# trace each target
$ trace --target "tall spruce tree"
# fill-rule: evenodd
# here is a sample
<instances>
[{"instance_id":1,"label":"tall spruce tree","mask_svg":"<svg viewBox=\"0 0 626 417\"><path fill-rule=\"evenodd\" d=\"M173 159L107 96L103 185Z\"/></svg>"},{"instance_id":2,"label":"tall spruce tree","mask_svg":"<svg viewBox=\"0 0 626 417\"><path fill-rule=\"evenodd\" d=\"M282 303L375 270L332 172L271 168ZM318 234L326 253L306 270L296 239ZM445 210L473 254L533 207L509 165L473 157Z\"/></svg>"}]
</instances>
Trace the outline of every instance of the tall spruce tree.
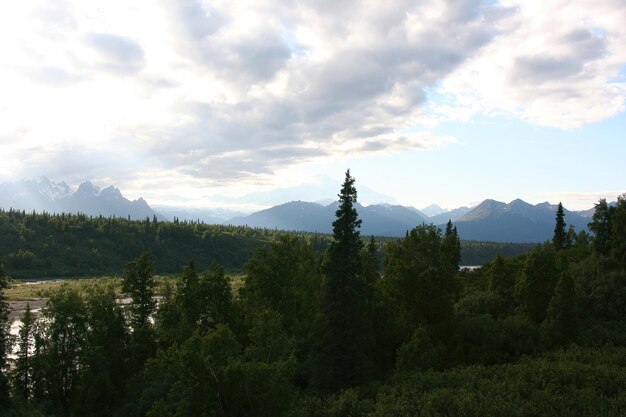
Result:
<instances>
[{"instance_id":1,"label":"tall spruce tree","mask_svg":"<svg viewBox=\"0 0 626 417\"><path fill-rule=\"evenodd\" d=\"M8 407L10 399L9 396L9 387L7 375L8 367L8 356L11 352L12 344L12 338L10 332L9 306L5 296L4 291L8 286L8 282L6 278L2 261L0 259L0 412L4 409Z\"/></svg>"},{"instance_id":2,"label":"tall spruce tree","mask_svg":"<svg viewBox=\"0 0 626 417\"><path fill-rule=\"evenodd\" d=\"M460 262L461 257L460 240L458 236L457 228L452 223L450 219L446 226L443 243L445 250L447 254L448 261L458 269Z\"/></svg>"},{"instance_id":3,"label":"tall spruce tree","mask_svg":"<svg viewBox=\"0 0 626 417\"><path fill-rule=\"evenodd\" d=\"M611 220L613 210L607 203L605 199L600 199L598 203L595 206L595 210L592 218L592 222L589 223L589 229L594 233L593 246L596 252L604 255L608 254L610 247L610 241L612 225Z\"/></svg>"},{"instance_id":4,"label":"tall spruce tree","mask_svg":"<svg viewBox=\"0 0 626 417\"><path fill-rule=\"evenodd\" d=\"M372 368L373 333L368 314L365 283L363 278L360 252L363 246L359 230L361 223L354 205L357 200L357 192L353 180L348 169L339 196L339 206L336 212L336 219L333 223L333 241L328 251L325 269L327 281L322 303L322 323L316 358L316 367L314 371L314 383L321 392L331 392L366 382Z\"/></svg>"},{"instance_id":5,"label":"tall spruce tree","mask_svg":"<svg viewBox=\"0 0 626 417\"><path fill-rule=\"evenodd\" d=\"M156 352L156 333L152 324L149 320L155 309L154 290L155 285L153 261L149 254L143 253L139 258L126 264L124 272L123 290L130 295L132 303L130 307L130 323L132 330L129 345L129 357L128 370L130 375L139 373L146 360Z\"/></svg>"},{"instance_id":6,"label":"tall spruce tree","mask_svg":"<svg viewBox=\"0 0 626 417\"><path fill-rule=\"evenodd\" d=\"M127 263L124 269L124 273L123 290L129 294L132 300L131 313L131 324L134 330L144 326L148 323L148 319L153 312L157 302L153 299L155 286L153 262L149 254L143 253L140 257Z\"/></svg>"},{"instance_id":7,"label":"tall spruce tree","mask_svg":"<svg viewBox=\"0 0 626 417\"><path fill-rule=\"evenodd\" d=\"M13 386L15 395L27 402L32 396L33 374L32 352L34 349L34 334L35 318L31 311L29 303L27 303L26 309L21 319L21 324L18 336L18 349L16 355L15 367L12 374Z\"/></svg>"},{"instance_id":8,"label":"tall spruce tree","mask_svg":"<svg viewBox=\"0 0 626 417\"><path fill-rule=\"evenodd\" d=\"M545 319L548 306L554 294L554 289L558 279L558 274L555 251L552 245L547 244L536 246L527 257L520 280L516 284L516 289L517 297L522 309L534 323L540 323Z\"/></svg>"},{"instance_id":9,"label":"tall spruce tree","mask_svg":"<svg viewBox=\"0 0 626 417\"><path fill-rule=\"evenodd\" d=\"M561 202L559 202L556 214L556 221L553 238L553 244L556 250L563 250L566 246L567 239L566 224L564 218L564 212L563 207Z\"/></svg>"},{"instance_id":10,"label":"tall spruce tree","mask_svg":"<svg viewBox=\"0 0 626 417\"><path fill-rule=\"evenodd\" d=\"M574 340L579 326L579 321L578 308L574 281L567 272L563 272L555 288L554 295L548 307L546 321L544 327L547 333L547 342L554 346L562 346Z\"/></svg>"}]
</instances>

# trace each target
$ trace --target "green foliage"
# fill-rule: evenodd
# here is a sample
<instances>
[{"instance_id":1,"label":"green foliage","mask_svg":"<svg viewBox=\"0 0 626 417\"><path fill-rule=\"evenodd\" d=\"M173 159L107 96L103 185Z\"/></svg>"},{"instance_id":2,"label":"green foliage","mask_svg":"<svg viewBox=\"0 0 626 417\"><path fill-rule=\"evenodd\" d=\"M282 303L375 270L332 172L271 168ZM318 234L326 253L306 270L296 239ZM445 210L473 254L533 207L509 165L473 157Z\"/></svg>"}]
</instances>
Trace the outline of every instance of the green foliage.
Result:
<instances>
[{"instance_id":1,"label":"green foliage","mask_svg":"<svg viewBox=\"0 0 626 417\"><path fill-rule=\"evenodd\" d=\"M607 203L605 199L601 199L595 206L594 214L591 223L589 223L589 229L594 233L593 243L594 249L599 253L605 255L609 253L611 242L610 243L611 235L611 221L613 210Z\"/></svg>"},{"instance_id":2,"label":"green foliage","mask_svg":"<svg viewBox=\"0 0 626 417\"><path fill-rule=\"evenodd\" d=\"M266 363L283 362L289 360L293 355L296 349L294 341L285 331L281 315L275 311L271 310L257 310L255 315L252 320L251 327L249 333L250 344L245 351L246 358L253 361Z\"/></svg>"},{"instance_id":3,"label":"green foliage","mask_svg":"<svg viewBox=\"0 0 626 417\"><path fill-rule=\"evenodd\" d=\"M157 325L162 337L162 342L171 343L184 341L196 331L206 335L220 324L224 324L229 321L233 313L233 300L229 278L225 274L223 268L216 264L212 264L207 270L198 275L195 270L194 266L191 264L184 267L182 273L177 282L175 293L171 299L167 294L162 301L162 305L157 315Z\"/></svg>"},{"instance_id":4,"label":"green foliage","mask_svg":"<svg viewBox=\"0 0 626 417\"><path fill-rule=\"evenodd\" d=\"M454 265L458 268L460 263L461 257L461 246L456 227L454 228L450 219L447 224L446 229L444 235L443 242L444 252L448 258L448 262Z\"/></svg>"},{"instance_id":5,"label":"green foliage","mask_svg":"<svg viewBox=\"0 0 626 417\"><path fill-rule=\"evenodd\" d=\"M480 364L489 365L513 361L522 356L532 354L539 350L539 329L524 317L511 316L501 319L496 319L487 315L475 315L460 319L452 329L453 334L448 341L447 347L448 351L448 367L457 364Z\"/></svg>"},{"instance_id":6,"label":"green foliage","mask_svg":"<svg viewBox=\"0 0 626 417\"><path fill-rule=\"evenodd\" d=\"M199 270L205 270L214 261L231 270L239 270L258 248L265 245L277 236L287 233L274 230L256 229L240 226L211 225L195 222L151 222L149 226L145 221L131 221L119 218L91 217L81 214L54 214L44 213L38 214L12 210L0 210L0 252L5 258L7 269L13 278L87 276L119 274L127 262L148 251L155 260L155 271L159 273L178 273L189 261L194 260ZM330 244L330 236L308 233L288 233L310 241L315 250L322 251Z\"/></svg>"},{"instance_id":7,"label":"green foliage","mask_svg":"<svg viewBox=\"0 0 626 417\"><path fill-rule=\"evenodd\" d=\"M402 345L398 350L397 354L396 369L401 372L416 371L422 371L439 368L441 359L438 351L423 327L419 327L415 329L410 340Z\"/></svg>"},{"instance_id":8,"label":"green foliage","mask_svg":"<svg viewBox=\"0 0 626 417\"><path fill-rule=\"evenodd\" d=\"M314 381L317 388L323 392L331 392L366 382L372 370L373 335L366 299L367 289L362 273L361 254L362 244L358 230L361 222L354 207L358 195L348 169L339 197L339 206L336 212L336 219L333 223L333 241L329 249L326 263L324 268L327 279L322 301L322 316L320 336L318 341Z\"/></svg>"},{"instance_id":9,"label":"green foliage","mask_svg":"<svg viewBox=\"0 0 626 417\"><path fill-rule=\"evenodd\" d=\"M508 313L509 307L504 298L491 291L475 291L463 296L455 305L455 310L458 317L470 317L474 315L478 315L487 314L495 318L504 316Z\"/></svg>"},{"instance_id":10,"label":"green foliage","mask_svg":"<svg viewBox=\"0 0 626 417\"><path fill-rule=\"evenodd\" d=\"M624 261L626 196L620 197L615 208L598 208L593 248L588 235L568 230L563 246L550 242L511 258L499 255L478 270L458 269L458 240L451 222L443 235L436 227L422 225L409 232L404 240L379 238L364 245L358 232L354 180L348 173L341 192L333 242L322 257L317 250L326 248L324 236L291 234L272 240L273 234L266 234L234 287L221 265L204 261L187 264L176 280L160 277L162 297L157 307L155 267L177 249L165 249L153 264L148 253L127 263L123 279L105 279L46 285L46 289L27 292L21 287L9 290L12 296L49 296L49 301L39 317L28 310L23 319L17 345L17 360L9 365L8 311L5 298L8 284L0 267L2 374L11 366L11 386L2 378L2 416L237 416L333 417L346 416L517 416L536 415L619 416L626 410L626 268ZM54 224L68 247L78 247L119 227L153 238L162 247L168 239L159 230L182 234L180 242L194 242L198 231L216 230L206 226L99 219L0 212L0 233L7 215L24 222L8 258L14 267L29 258L37 269L43 260L55 264L53 249L43 258L30 240ZM72 251L64 253L64 265L110 264L98 247L92 247L87 261ZM494 252L509 246L470 242L476 249ZM241 235L266 232L238 229ZM384 270L380 271L380 254L385 254ZM85 232L90 223L103 229Z\"/></svg>"},{"instance_id":11,"label":"green foliage","mask_svg":"<svg viewBox=\"0 0 626 417\"><path fill-rule=\"evenodd\" d=\"M537 359L527 359L515 364L480 367L459 368L442 372L431 372L400 375L380 390L375 409L369 416L374 417L415 416L500 416L504 417L537 415L544 416L562 415L577 416L621 416L626 408L626 349L578 349L547 355Z\"/></svg>"},{"instance_id":12,"label":"green foliage","mask_svg":"<svg viewBox=\"0 0 626 417\"><path fill-rule=\"evenodd\" d=\"M611 243L611 251L612 255L622 268L626 268L626 193L618 197L616 205L613 210L611 222L611 235L610 239Z\"/></svg>"},{"instance_id":13,"label":"green foliage","mask_svg":"<svg viewBox=\"0 0 626 417\"><path fill-rule=\"evenodd\" d=\"M555 289L555 293L548 307L547 318L544 327L549 345L562 346L574 340L576 336L580 322L578 310L578 301L573 280L568 273L562 273Z\"/></svg>"},{"instance_id":14,"label":"green foliage","mask_svg":"<svg viewBox=\"0 0 626 417\"><path fill-rule=\"evenodd\" d=\"M435 225L422 225L413 229L403 241L390 243L387 247L387 256L385 266L385 288L395 302L399 302L405 313L406 319L413 323L435 324L449 319L452 315L453 300L458 290L458 286L455 277L457 266L450 257L439 230Z\"/></svg>"},{"instance_id":15,"label":"green foliage","mask_svg":"<svg viewBox=\"0 0 626 417\"><path fill-rule=\"evenodd\" d=\"M531 251L537 245L533 243L514 243L492 242L470 241L460 240L461 252L461 256L460 265L483 265L493 261L497 254L500 254L504 257L512 257L525 254Z\"/></svg>"},{"instance_id":16,"label":"green foliage","mask_svg":"<svg viewBox=\"0 0 626 417\"><path fill-rule=\"evenodd\" d=\"M40 348L39 354L42 360L37 364L43 368L41 374L44 393L49 402L49 408L54 414L69 415L78 393L78 381L81 368L80 358L84 348L88 329L87 320L87 312L85 304L77 291L68 287L61 287L58 291L52 294L43 314L43 344Z\"/></svg>"},{"instance_id":17,"label":"green foliage","mask_svg":"<svg viewBox=\"0 0 626 417\"><path fill-rule=\"evenodd\" d=\"M12 372L13 388L15 396L26 403L28 403L32 396L33 374L32 351L34 347L34 332L35 318L31 311L29 303L27 304L25 312L22 316L18 337L18 343L16 355L15 366Z\"/></svg>"},{"instance_id":18,"label":"green foliage","mask_svg":"<svg viewBox=\"0 0 626 417\"><path fill-rule=\"evenodd\" d=\"M311 246L294 236L283 236L266 247L260 248L244 267L246 274L244 287L240 292L241 298L249 315L254 315L257 310L270 309L281 315L287 332L301 340L308 336L319 318L320 312L321 289L322 283L319 271L319 258L313 250Z\"/></svg>"},{"instance_id":19,"label":"green foliage","mask_svg":"<svg viewBox=\"0 0 626 417\"><path fill-rule=\"evenodd\" d=\"M540 323L545 319L548 305L553 295L557 279L557 271L555 253L552 245L545 244L534 248L527 258L523 273L517 284L516 290L518 299L522 309L534 323Z\"/></svg>"},{"instance_id":20,"label":"green foliage","mask_svg":"<svg viewBox=\"0 0 626 417\"><path fill-rule=\"evenodd\" d=\"M148 319L153 312L156 304L154 298L154 290L155 284L153 268L153 262L149 254L144 253L136 260L131 261L127 263L124 269L123 280L123 290L131 297L130 318L131 325L135 331L140 328L148 325Z\"/></svg>"},{"instance_id":21,"label":"green foliage","mask_svg":"<svg viewBox=\"0 0 626 417\"><path fill-rule=\"evenodd\" d=\"M7 374L8 370L8 356L11 352L12 342L12 338L10 333L9 306L6 300L5 290L8 286L8 282L4 270L4 266L0 258L0 411L8 407L10 402L9 395L9 386Z\"/></svg>"},{"instance_id":22,"label":"green foliage","mask_svg":"<svg viewBox=\"0 0 626 417\"><path fill-rule=\"evenodd\" d=\"M554 246L555 250L559 251L567 247L568 234L566 231L566 224L564 218L564 213L562 205L560 201L556 212L556 216L555 227L552 242Z\"/></svg>"},{"instance_id":23,"label":"green foliage","mask_svg":"<svg viewBox=\"0 0 626 417\"><path fill-rule=\"evenodd\" d=\"M140 408L145 406L146 416L241 416L247 415L264 416L283 416L291 406L294 395L293 387L289 383L290 367L284 363L272 364L244 361L241 354L241 347L228 327L219 325L213 332L203 336L196 333L180 346L173 346L166 351L162 351L147 363L144 380L145 387L140 402Z\"/></svg>"},{"instance_id":24,"label":"green foliage","mask_svg":"<svg viewBox=\"0 0 626 417\"><path fill-rule=\"evenodd\" d=\"M515 277L511 267L507 265L503 257L499 253L491 265L489 276L489 290L498 295L500 298L506 302L512 302L515 283Z\"/></svg>"},{"instance_id":25,"label":"green foliage","mask_svg":"<svg viewBox=\"0 0 626 417\"><path fill-rule=\"evenodd\" d=\"M77 409L79 415L100 416L104 417L112 415L125 398L125 385L128 374L129 336L128 327L122 309L116 302L116 295L112 286L96 286L90 288L85 296L86 310L86 318L88 329L81 357L81 368Z\"/></svg>"}]
</instances>

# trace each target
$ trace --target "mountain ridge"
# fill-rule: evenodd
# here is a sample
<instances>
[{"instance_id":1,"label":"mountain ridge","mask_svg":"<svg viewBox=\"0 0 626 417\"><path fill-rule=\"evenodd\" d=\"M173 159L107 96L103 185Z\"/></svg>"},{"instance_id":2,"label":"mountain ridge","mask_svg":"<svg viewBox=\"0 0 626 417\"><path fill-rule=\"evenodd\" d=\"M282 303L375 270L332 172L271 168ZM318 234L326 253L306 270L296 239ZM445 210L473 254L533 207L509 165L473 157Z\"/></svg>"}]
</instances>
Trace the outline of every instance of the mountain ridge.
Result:
<instances>
[{"instance_id":1,"label":"mountain ridge","mask_svg":"<svg viewBox=\"0 0 626 417\"><path fill-rule=\"evenodd\" d=\"M449 219L454 223L461 239L469 240L521 243L532 242L542 242L552 237L557 206L546 202L533 205L518 198L508 203L487 199L473 208L464 207L429 217L412 207L383 204L364 206L357 203L355 206L362 221L361 234L366 235L401 237L409 230L422 223L431 223L443 228ZM332 222L336 203L326 206L310 202L292 201L253 213L247 216L236 217L225 223L236 225L246 225L252 227L260 227L328 233L332 232ZM576 231L587 230L588 218L577 212L564 209L566 222L574 226Z\"/></svg>"},{"instance_id":2,"label":"mountain ridge","mask_svg":"<svg viewBox=\"0 0 626 417\"><path fill-rule=\"evenodd\" d=\"M79 212L94 216L100 215L143 219L154 216L162 220L174 218L220 224L245 225L264 228L331 233L337 202L325 204L333 200L325 199L314 202L296 200L277 205L246 215L226 209L187 209L176 207L163 207L163 212L153 209L142 197L132 201L125 198L117 187L110 185L101 189L89 181L84 181L74 190L64 182L56 182L43 177L33 180L23 180L12 183L0 183L0 207L43 212ZM431 223L442 227L450 220L455 224L462 239L502 242L540 242L551 239L557 205L546 202L531 204L518 198L506 203L492 199L484 200L474 207L463 207L447 210L433 203L423 209L430 213L438 213L430 216L413 207L386 203L365 205L355 204L362 222L361 234L400 237L408 230L422 223ZM572 211L565 209L566 222L574 226L577 231L585 230L594 210Z\"/></svg>"},{"instance_id":3,"label":"mountain ridge","mask_svg":"<svg viewBox=\"0 0 626 417\"><path fill-rule=\"evenodd\" d=\"M7 209L15 209L42 212L59 213L63 212L72 213L83 213L88 215L99 216L129 217L136 220L155 216L159 217L157 212L152 209L143 198L132 200L125 198L119 189L111 185L101 189L89 181L83 181L74 192L65 182L58 183L45 177L34 180L23 180L12 183L0 183L0 207Z\"/></svg>"}]
</instances>

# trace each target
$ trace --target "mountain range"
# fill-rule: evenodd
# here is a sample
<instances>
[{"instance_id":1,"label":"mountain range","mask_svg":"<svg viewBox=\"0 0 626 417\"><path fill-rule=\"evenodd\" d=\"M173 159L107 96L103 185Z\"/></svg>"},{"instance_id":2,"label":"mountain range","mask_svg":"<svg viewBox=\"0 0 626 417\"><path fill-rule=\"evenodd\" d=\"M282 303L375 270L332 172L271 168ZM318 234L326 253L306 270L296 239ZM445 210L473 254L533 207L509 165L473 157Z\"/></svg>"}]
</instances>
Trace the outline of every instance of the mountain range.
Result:
<instances>
[{"instance_id":1,"label":"mountain range","mask_svg":"<svg viewBox=\"0 0 626 417\"><path fill-rule=\"evenodd\" d=\"M208 223L243 225L255 227L330 233L338 203L323 197L316 202L294 201L277 205L248 215L227 209L194 209L170 207L151 208L142 198L132 201L124 197L118 188L111 186L101 189L88 181L80 184L75 191L63 182L58 183L45 178L0 184L0 208L56 213L65 212L80 212L95 216L99 215L143 219L154 216L163 220L170 220L176 217L181 220L198 220ZM418 224L431 223L443 227L448 220L453 221L461 238L467 240L506 242L542 242L552 237L557 206L547 202L533 205L518 199L506 203L488 199L473 207L461 207L448 211L434 204L421 209L394 204L355 205L362 223L361 234L366 235L400 237ZM578 212L565 210L565 221L579 231L585 229L593 213L592 209ZM383 195L371 192L372 196L379 197ZM289 194L295 190L289 189Z\"/></svg>"},{"instance_id":2,"label":"mountain range","mask_svg":"<svg viewBox=\"0 0 626 417\"><path fill-rule=\"evenodd\" d=\"M471 240L522 243L523 242L541 242L552 238L557 206L545 202L534 206L517 198L508 204L492 200L485 200L474 208L464 207L435 215L430 217L415 208L396 205L388 205L384 204L364 206L357 203L356 208L362 221L361 234L366 235L400 237L417 225L424 223L432 223L443 228L448 220L452 220L457 228L460 237L465 240ZM337 206L337 202L327 206L308 202L297 201L287 203L254 213L248 216L231 219L228 224L294 230L315 231L327 233L332 232L332 224ZM564 210L567 224L573 225L577 231L587 229L589 218L578 212Z\"/></svg>"},{"instance_id":3,"label":"mountain range","mask_svg":"<svg viewBox=\"0 0 626 417\"><path fill-rule=\"evenodd\" d=\"M130 217L132 219L144 219L148 217L152 217L157 214L142 197L132 201L124 197L118 188L111 186L101 189L88 181L81 183L75 191L63 182L58 183L44 177L34 180L23 180L11 183L0 183L0 207L6 209L12 208L20 210L55 213L70 212L74 213L78 212L94 216Z\"/></svg>"}]
</instances>

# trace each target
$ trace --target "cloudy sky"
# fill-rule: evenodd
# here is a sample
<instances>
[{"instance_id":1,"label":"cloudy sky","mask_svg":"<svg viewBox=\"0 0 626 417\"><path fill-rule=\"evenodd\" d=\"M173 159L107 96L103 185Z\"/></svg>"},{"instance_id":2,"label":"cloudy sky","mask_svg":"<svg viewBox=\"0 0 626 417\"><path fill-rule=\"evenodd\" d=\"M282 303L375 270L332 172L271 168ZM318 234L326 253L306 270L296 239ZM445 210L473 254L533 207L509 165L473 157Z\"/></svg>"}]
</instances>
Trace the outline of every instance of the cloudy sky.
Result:
<instances>
[{"instance_id":1,"label":"cloudy sky","mask_svg":"<svg viewBox=\"0 0 626 417\"><path fill-rule=\"evenodd\" d=\"M560 201L572 209L588 208L600 197L612 198L626 190L626 3L622 0L385 1L201 0L34 0L0 2L0 180L43 176L76 184L84 180L117 185L129 198L142 196L153 204L207 206L219 204L216 196L236 196L319 181L321 174L340 181L348 166L359 183L393 197L396 201L421 207L434 202L450 208L491 197L507 202L519 196L529 202Z\"/></svg>"}]
</instances>

